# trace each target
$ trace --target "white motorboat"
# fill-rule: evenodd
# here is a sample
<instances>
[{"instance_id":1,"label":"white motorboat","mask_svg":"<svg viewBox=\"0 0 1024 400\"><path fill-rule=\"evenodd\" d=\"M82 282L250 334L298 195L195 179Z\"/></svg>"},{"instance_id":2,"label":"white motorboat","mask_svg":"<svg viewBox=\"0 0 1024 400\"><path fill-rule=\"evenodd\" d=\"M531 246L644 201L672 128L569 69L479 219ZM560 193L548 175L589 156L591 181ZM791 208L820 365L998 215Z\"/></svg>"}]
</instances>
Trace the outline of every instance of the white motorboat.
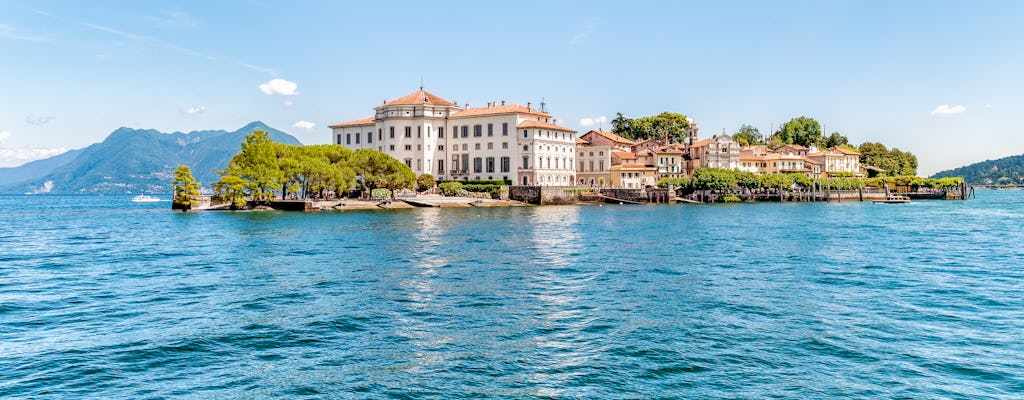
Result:
<instances>
[{"instance_id":1,"label":"white motorboat","mask_svg":"<svg viewBox=\"0 0 1024 400\"><path fill-rule=\"evenodd\" d=\"M133 202L140 203L144 203L157 202L161 201L159 198L146 195L139 195L134 197L130 200Z\"/></svg>"}]
</instances>

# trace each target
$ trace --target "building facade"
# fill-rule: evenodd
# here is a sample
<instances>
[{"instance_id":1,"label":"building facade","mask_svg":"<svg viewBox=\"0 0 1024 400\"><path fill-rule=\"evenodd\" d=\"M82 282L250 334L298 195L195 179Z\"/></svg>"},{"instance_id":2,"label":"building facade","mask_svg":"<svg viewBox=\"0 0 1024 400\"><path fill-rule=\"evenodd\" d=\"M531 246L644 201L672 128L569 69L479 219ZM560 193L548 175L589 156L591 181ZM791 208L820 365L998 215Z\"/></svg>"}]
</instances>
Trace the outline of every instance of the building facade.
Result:
<instances>
[{"instance_id":1,"label":"building facade","mask_svg":"<svg viewBox=\"0 0 1024 400\"><path fill-rule=\"evenodd\" d=\"M406 163L416 174L430 174L439 180L505 180L521 185L564 186L572 185L576 175L575 131L559 125L546 111L533 108L530 103L526 105L499 103L489 103L484 107L464 108L422 89L377 106L373 117L331 125L333 142L351 149L371 149L380 151Z\"/></svg>"}]
</instances>

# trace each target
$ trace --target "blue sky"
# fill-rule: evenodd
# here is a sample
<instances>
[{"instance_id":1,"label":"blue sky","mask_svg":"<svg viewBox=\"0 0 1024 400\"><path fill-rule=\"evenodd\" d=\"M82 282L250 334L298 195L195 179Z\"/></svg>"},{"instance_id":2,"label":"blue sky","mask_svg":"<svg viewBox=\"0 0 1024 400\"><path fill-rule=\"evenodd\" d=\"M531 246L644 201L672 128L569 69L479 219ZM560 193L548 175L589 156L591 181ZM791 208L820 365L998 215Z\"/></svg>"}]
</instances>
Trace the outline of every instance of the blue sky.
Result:
<instances>
[{"instance_id":1,"label":"blue sky","mask_svg":"<svg viewBox=\"0 0 1024 400\"><path fill-rule=\"evenodd\" d=\"M791 118L804 115L820 120L828 132L840 131L856 144L875 140L917 154L922 175L982 160L1024 153L1021 124L1016 121L1024 103L1024 2L867 1L549 2L224 2L0 1L0 167L99 142L117 127L153 128L164 132L238 128L259 119L310 144L329 142L328 124L370 116L375 104L416 91L422 75L427 90L461 104L482 105L489 101L545 102L560 123L586 132L589 122L621 112L633 118L668 111L684 113L699 123L702 138L751 123L765 133Z\"/></svg>"}]
</instances>

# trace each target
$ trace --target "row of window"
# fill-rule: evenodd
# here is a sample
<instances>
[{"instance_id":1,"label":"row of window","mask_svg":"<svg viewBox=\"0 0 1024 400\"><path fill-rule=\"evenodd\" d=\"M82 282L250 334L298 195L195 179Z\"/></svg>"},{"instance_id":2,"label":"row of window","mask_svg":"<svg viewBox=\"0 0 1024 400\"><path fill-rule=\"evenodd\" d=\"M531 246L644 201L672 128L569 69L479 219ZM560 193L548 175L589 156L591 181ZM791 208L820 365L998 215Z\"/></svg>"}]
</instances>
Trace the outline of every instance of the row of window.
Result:
<instances>
[{"instance_id":1,"label":"row of window","mask_svg":"<svg viewBox=\"0 0 1024 400\"><path fill-rule=\"evenodd\" d=\"M495 157L475 157L472 159L473 173L480 173L485 172L488 173L495 173ZM469 173L469 154L452 155L452 172L456 173L460 171L463 173ZM499 161L500 163L500 172L510 172L510 157L501 157ZM443 172L443 162L439 161L439 167Z\"/></svg>"},{"instance_id":2,"label":"row of window","mask_svg":"<svg viewBox=\"0 0 1024 400\"><path fill-rule=\"evenodd\" d=\"M578 153L580 154L578 155L582 157L585 156L585 152L581 151ZM592 157L596 154L592 151L590 151L588 155ZM604 152L603 151L599 151L598 154L598 156L604 156Z\"/></svg>"},{"instance_id":3,"label":"row of window","mask_svg":"<svg viewBox=\"0 0 1024 400\"><path fill-rule=\"evenodd\" d=\"M564 132L558 132L537 130L537 135L536 135L538 139L543 138L558 140L574 140L574 138L571 134ZM529 130L523 130L523 138L529 138Z\"/></svg>"},{"instance_id":4,"label":"row of window","mask_svg":"<svg viewBox=\"0 0 1024 400\"><path fill-rule=\"evenodd\" d=\"M474 137L483 137L483 130L484 126L480 124L477 124L472 126ZM489 122L486 126L487 137L494 136L494 124ZM465 138L468 137L470 126L466 125L467 126L461 126L461 137ZM508 136L509 132L509 125L507 122L502 124L502 136ZM460 126L453 126L453 137L458 137L460 130L459 131ZM442 135L438 137L443 137L443 133Z\"/></svg>"},{"instance_id":5,"label":"row of window","mask_svg":"<svg viewBox=\"0 0 1024 400\"><path fill-rule=\"evenodd\" d=\"M599 166L598 172L605 172L605 165L604 160L599 160L598 166ZM589 160L589 172L595 172L595 165L594 160ZM579 163L579 167L578 172L582 172L586 171L584 167L585 167L585 163L581 160Z\"/></svg>"}]
</instances>

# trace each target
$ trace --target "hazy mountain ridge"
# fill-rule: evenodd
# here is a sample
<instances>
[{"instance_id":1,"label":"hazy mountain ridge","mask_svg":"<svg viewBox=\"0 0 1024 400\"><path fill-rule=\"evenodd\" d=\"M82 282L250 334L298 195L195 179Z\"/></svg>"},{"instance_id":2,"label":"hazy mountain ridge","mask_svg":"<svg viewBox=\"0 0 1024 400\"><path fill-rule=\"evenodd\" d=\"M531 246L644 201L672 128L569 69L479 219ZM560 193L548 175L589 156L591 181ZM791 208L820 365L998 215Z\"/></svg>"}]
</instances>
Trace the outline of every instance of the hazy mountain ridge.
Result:
<instances>
[{"instance_id":1,"label":"hazy mountain ridge","mask_svg":"<svg viewBox=\"0 0 1024 400\"><path fill-rule=\"evenodd\" d=\"M111 194L144 193L169 193L174 169L181 164L190 166L195 177L207 187L220 178L214 170L224 168L231 157L239 151L246 135L257 129L267 131L273 141L289 144L302 144L294 137L257 121L232 132L220 130L206 130L187 133L178 132L164 133L151 129L118 128L101 142L79 150L74 150L48 159L35 161L19 167L0 170L0 193L96 193Z\"/></svg>"},{"instance_id":2,"label":"hazy mountain ridge","mask_svg":"<svg viewBox=\"0 0 1024 400\"><path fill-rule=\"evenodd\" d=\"M949 170L936 173L931 177L937 177L962 176L967 183L987 185L996 184L1024 184L1024 155L1016 155L993 160L988 160Z\"/></svg>"}]
</instances>

